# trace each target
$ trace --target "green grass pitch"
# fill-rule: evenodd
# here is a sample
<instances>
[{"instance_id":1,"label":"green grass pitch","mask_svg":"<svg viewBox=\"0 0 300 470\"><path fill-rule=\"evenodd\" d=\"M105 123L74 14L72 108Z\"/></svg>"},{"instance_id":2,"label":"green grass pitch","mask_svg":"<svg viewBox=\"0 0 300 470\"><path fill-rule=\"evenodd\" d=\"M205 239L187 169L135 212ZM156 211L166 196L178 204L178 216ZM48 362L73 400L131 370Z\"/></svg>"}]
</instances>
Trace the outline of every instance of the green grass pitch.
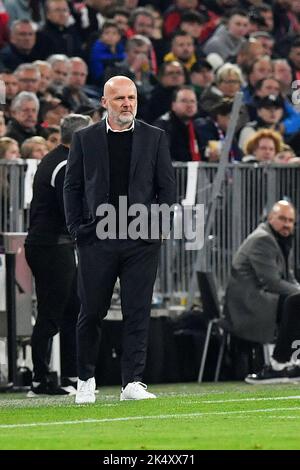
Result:
<instances>
[{"instance_id":1,"label":"green grass pitch","mask_svg":"<svg viewBox=\"0 0 300 470\"><path fill-rule=\"evenodd\" d=\"M154 450L183 449L187 450L218 449L300 449L300 389L298 384L253 386L241 383L179 384L153 385L148 388L158 396L157 400L134 401L119 401L119 387L100 388L95 405L74 405L74 397L41 397L30 399L19 393L0 395L0 449L57 449Z\"/></svg>"}]
</instances>

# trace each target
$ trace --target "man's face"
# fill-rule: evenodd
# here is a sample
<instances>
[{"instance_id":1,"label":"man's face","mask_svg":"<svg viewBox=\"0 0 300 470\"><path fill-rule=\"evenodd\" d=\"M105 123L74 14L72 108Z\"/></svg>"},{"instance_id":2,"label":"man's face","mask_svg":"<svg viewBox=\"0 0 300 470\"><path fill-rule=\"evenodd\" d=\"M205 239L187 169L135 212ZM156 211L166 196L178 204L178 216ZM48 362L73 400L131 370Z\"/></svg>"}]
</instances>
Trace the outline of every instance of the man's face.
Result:
<instances>
[{"instance_id":1,"label":"man's face","mask_svg":"<svg viewBox=\"0 0 300 470\"><path fill-rule=\"evenodd\" d=\"M29 101L24 101L19 108L12 113L14 118L16 119L19 124L25 128L30 128L34 127L37 123L38 112L37 107L34 101L28 100Z\"/></svg>"},{"instance_id":2,"label":"man's face","mask_svg":"<svg viewBox=\"0 0 300 470\"><path fill-rule=\"evenodd\" d=\"M282 83L286 85L290 85L292 81L292 73L290 65L286 62L282 62L276 63L275 61L274 68L274 77Z\"/></svg>"},{"instance_id":3,"label":"man's face","mask_svg":"<svg viewBox=\"0 0 300 470\"><path fill-rule=\"evenodd\" d=\"M272 138L266 138L268 137L264 138L261 138L259 141L254 153L257 160L261 162L272 161L274 158L276 153L276 149L275 144Z\"/></svg>"},{"instance_id":4,"label":"man's face","mask_svg":"<svg viewBox=\"0 0 300 470\"><path fill-rule=\"evenodd\" d=\"M184 62L190 59L195 50L194 43L192 37L187 35L188 36L177 36L173 41L171 50L175 56L176 57Z\"/></svg>"},{"instance_id":5,"label":"man's face","mask_svg":"<svg viewBox=\"0 0 300 470\"><path fill-rule=\"evenodd\" d=\"M58 2L49 2L48 6L47 17L51 22L59 26L65 26L68 22L70 15L70 13L68 5L66 1L62 0Z\"/></svg>"},{"instance_id":6,"label":"man's face","mask_svg":"<svg viewBox=\"0 0 300 470\"><path fill-rule=\"evenodd\" d=\"M140 34L150 38L152 37L154 25L154 19L148 16L141 14L136 17L133 28L136 34Z\"/></svg>"},{"instance_id":7,"label":"man's face","mask_svg":"<svg viewBox=\"0 0 300 470\"><path fill-rule=\"evenodd\" d=\"M194 117L197 112L197 100L195 92L191 90L186 89L184 90L180 90L177 94L176 100L172 104L172 110L177 117L183 120L188 120Z\"/></svg>"},{"instance_id":8,"label":"man's face","mask_svg":"<svg viewBox=\"0 0 300 470\"><path fill-rule=\"evenodd\" d=\"M256 95L260 97L265 97L271 95L279 96L280 92L280 86L276 79L274 80L270 78L263 81L261 88L257 90Z\"/></svg>"},{"instance_id":9,"label":"man's face","mask_svg":"<svg viewBox=\"0 0 300 470\"><path fill-rule=\"evenodd\" d=\"M71 73L69 79L69 85L75 89L79 89L85 85L87 77L87 73L88 74L86 65L84 63L73 61L75 62L71 62Z\"/></svg>"},{"instance_id":10,"label":"man's face","mask_svg":"<svg viewBox=\"0 0 300 470\"><path fill-rule=\"evenodd\" d=\"M121 130L131 125L137 113L137 95L136 88L133 82L120 78L111 82L104 90L104 95L102 98L102 106L107 110L109 123L113 129Z\"/></svg>"},{"instance_id":11,"label":"man's face","mask_svg":"<svg viewBox=\"0 0 300 470\"><path fill-rule=\"evenodd\" d=\"M228 26L228 30L230 34L237 38L242 38L246 36L249 31L249 26L250 26L248 18L240 15L234 15L229 19Z\"/></svg>"},{"instance_id":12,"label":"man's face","mask_svg":"<svg viewBox=\"0 0 300 470\"><path fill-rule=\"evenodd\" d=\"M273 107L269 107L265 108L261 108L257 110L257 113L260 118L266 123L270 125L273 125L279 123L283 115L283 110L280 106L279 108Z\"/></svg>"},{"instance_id":13,"label":"man's face","mask_svg":"<svg viewBox=\"0 0 300 470\"><path fill-rule=\"evenodd\" d=\"M272 211L269 215L268 219L270 224L277 233L284 237L287 237L293 234L295 222L295 212L293 208L289 206L282 206L276 211Z\"/></svg>"},{"instance_id":14,"label":"man's face","mask_svg":"<svg viewBox=\"0 0 300 470\"><path fill-rule=\"evenodd\" d=\"M269 59L262 59L257 61L254 65L253 69L249 77L251 84L254 85L260 80L261 80L272 74L272 67L271 63Z\"/></svg>"},{"instance_id":15,"label":"man's face","mask_svg":"<svg viewBox=\"0 0 300 470\"><path fill-rule=\"evenodd\" d=\"M214 79L214 73L211 69L205 68L204 68L200 71L191 73L191 81L193 85L196 85L202 87L207 87L211 85Z\"/></svg>"},{"instance_id":16,"label":"man's face","mask_svg":"<svg viewBox=\"0 0 300 470\"><path fill-rule=\"evenodd\" d=\"M13 74L2 73L1 75L0 73L0 79L5 83L6 99L10 101L11 100L15 97L19 90L19 86L18 81L15 75Z\"/></svg>"},{"instance_id":17,"label":"man's face","mask_svg":"<svg viewBox=\"0 0 300 470\"><path fill-rule=\"evenodd\" d=\"M39 88L39 84L40 80L38 72L32 69L32 70L28 69L30 70L25 70L21 71L17 74L19 85L19 91L26 91L30 92L37 93L37 92Z\"/></svg>"},{"instance_id":18,"label":"man's face","mask_svg":"<svg viewBox=\"0 0 300 470\"><path fill-rule=\"evenodd\" d=\"M11 34L11 43L20 51L26 53L31 51L35 44L36 40L36 34L31 25L24 23L20 23Z\"/></svg>"},{"instance_id":19,"label":"man's face","mask_svg":"<svg viewBox=\"0 0 300 470\"><path fill-rule=\"evenodd\" d=\"M164 87L175 87L183 85L185 82L185 76L184 71L182 67L179 63L175 63L173 64L169 64L167 65L163 74L161 78L161 82Z\"/></svg>"},{"instance_id":20,"label":"man's face","mask_svg":"<svg viewBox=\"0 0 300 470\"><path fill-rule=\"evenodd\" d=\"M61 61L57 61L52 65L53 77L53 81L58 84L64 85L68 85L67 84L69 78L70 70L69 64L65 64L67 63Z\"/></svg>"}]
</instances>

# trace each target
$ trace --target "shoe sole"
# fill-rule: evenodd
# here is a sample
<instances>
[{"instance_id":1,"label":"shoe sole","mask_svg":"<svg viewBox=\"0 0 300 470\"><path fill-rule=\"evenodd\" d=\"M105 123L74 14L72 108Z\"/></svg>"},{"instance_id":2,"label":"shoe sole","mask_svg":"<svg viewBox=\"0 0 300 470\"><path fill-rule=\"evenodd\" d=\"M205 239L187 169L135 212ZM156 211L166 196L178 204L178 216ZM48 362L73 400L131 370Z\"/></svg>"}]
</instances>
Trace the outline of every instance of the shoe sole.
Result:
<instances>
[{"instance_id":1,"label":"shoe sole","mask_svg":"<svg viewBox=\"0 0 300 470\"><path fill-rule=\"evenodd\" d=\"M77 397L75 397L75 404L79 404L77 405L84 404L91 404L95 403L96 399L96 397L93 397L89 399L81 399Z\"/></svg>"},{"instance_id":2,"label":"shoe sole","mask_svg":"<svg viewBox=\"0 0 300 470\"><path fill-rule=\"evenodd\" d=\"M158 397L152 397L136 398L124 398L120 397L120 401L129 401L140 400L153 399Z\"/></svg>"}]
</instances>

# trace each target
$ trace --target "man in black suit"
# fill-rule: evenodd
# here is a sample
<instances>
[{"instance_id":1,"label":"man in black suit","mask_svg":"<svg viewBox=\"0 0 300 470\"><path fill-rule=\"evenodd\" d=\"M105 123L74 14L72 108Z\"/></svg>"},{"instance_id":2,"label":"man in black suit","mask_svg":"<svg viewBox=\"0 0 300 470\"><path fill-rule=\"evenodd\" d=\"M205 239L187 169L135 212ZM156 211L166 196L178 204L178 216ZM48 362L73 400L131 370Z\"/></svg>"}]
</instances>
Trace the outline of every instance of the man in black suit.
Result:
<instances>
[{"instance_id":1,"label":"man in black suit","mask_svg":"<svg viewBox=\"0 0 300 470\"><path fill-rule=\"evenodd\" d=\"M121 230L122 222L118 223L116 233L104 232L99 228L102 221L99 215L104 205L117 211L117 220L125 215L121 207L121 198L127 198L130 210L137 203L142 204L151 215L152 204L166 204L170 207L175 201L175 180L167 141L164 131L135 119L137 108L137 91L133 81L123 76L114 76L105 83L102 104L107 111L107 119L74 134L66 171L64 194L67 225L78 246L79 270L79 293L82 306L77 324L78 374L79 378L75 403L93 403L95 399L95 368L98 356L102 320L106 316L117 277L120 279L123 322L122 359L122 383L121 400L155 398L141 381L145 365L151 303L161 241L161 236L154 237L130 236L130 223L125 226L125 232Z\"/></svg>"}]
</instances>

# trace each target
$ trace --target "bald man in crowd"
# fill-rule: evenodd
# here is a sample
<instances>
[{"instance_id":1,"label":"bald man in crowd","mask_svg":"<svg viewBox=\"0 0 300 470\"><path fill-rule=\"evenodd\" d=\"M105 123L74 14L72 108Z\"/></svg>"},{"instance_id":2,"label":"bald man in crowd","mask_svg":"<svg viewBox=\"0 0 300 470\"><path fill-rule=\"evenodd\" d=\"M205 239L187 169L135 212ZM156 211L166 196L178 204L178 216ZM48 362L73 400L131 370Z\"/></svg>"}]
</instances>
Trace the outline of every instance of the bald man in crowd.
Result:
<instances>
[{"instance_id":1,"label":"bald man in crowd","mask_svg":"<svg viewBox=\"0 0 300 470\"><path fill-rule=\"evenodd\" d=\"M279 383L300 380L300 365L294 341L300 340L300 286L294 275L293 269L292 244L296 214L294 206L285 200L276 202L269 213L267 222L260 224L244 241L234 256L231 273L226 293L225 311L231 324L232 332L236 337L249 341L261 343L276 343L271 360L271 365L264 367L259 373L248 375L245 379L247 383Z\"/></svg>"},{"instance_id":2,"label":"bald man in crowd","mask_svg":"<svg viewBox=\"0 0 300 470\"><path fill-rule=\"evenodd\" d=\"M119 276L120 281L123 322L122 355L121 361L122 381L121 400L135 400L156 398L141 381L145 365L151 304L162 234L154 237L132 231L130 227L132 218L126 219L127 209L132 209L134 204L139 203L148 211L146 217L150 216L150 205L155 204L166 204L171 207L175 200L175 180L166 135L162 130L135 119L137 108L137 90L133 81L123 76L114 76L106 82L101 104L107 111L107 118L85 130L75 133L67 165L64 192L67 225L78 246L79 294L82 305L77 326L78 368L78 384L75 403L95 403L95 368L97 363L102 321L109 308L115 283ZM108 214L112 217L116 215L114 224L109 217L102 218ZM124 209L121 201L126 201Z\"/></svg>"}]
</instances>

